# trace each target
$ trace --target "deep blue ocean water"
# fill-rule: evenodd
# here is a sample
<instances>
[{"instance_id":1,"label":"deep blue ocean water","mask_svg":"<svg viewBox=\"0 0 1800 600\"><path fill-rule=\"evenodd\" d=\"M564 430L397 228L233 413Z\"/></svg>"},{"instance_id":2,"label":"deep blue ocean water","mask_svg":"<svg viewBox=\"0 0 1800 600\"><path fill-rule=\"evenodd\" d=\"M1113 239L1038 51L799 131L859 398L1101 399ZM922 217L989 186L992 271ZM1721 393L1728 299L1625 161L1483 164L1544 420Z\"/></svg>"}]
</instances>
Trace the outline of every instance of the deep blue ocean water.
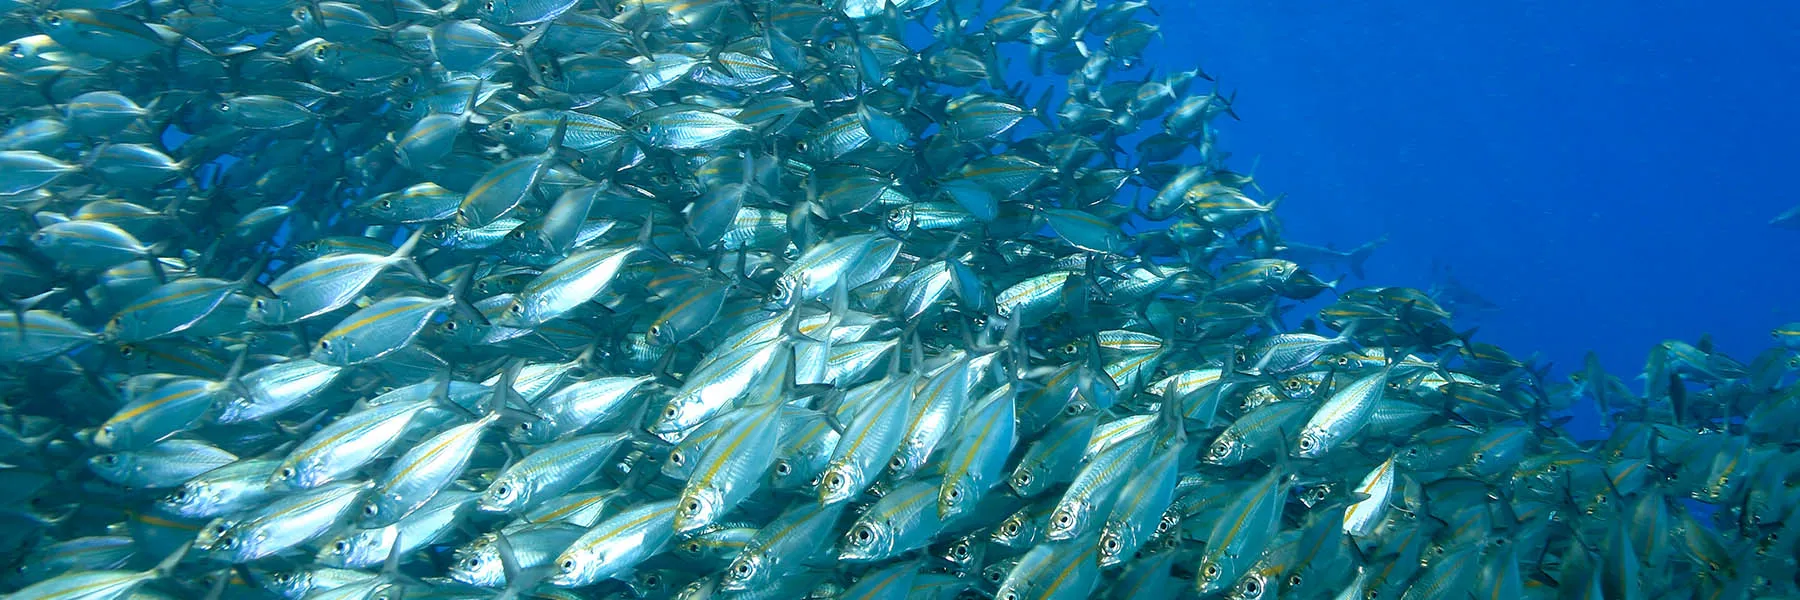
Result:
<instances>
[{"instance_id":1,"label":"deep blue ocean water","mask_svg":"<svg viewBox=\"0 0 1800 600\"><path fill-rule=\"evenodd\" d=\"M1269 194L1288 193L1279 212L1289 240L1350 247L1386 234L1390 241L1369 261L1367 285L1430 286L1434 263L1448 266L1459 281L1500 308L1457 323L1481 327L1476 339L1500 345L1522 358L1537 351L1562 374L1578 368L1589 349L1632 385L1651 345L1671 337L1690 341L1710 332L1719 347L1743 362L1770 345L1770 329L1800 318L1800 232L1772 228L1769 219L1800 202L1792 177L1800 170L1800 4L1765 3L1724 8L1695 0L1645 4L1620 1L1469 3L1302 3L1220 0L1158 5L1165 39L1146 58L1173 71L1199 65L1237 96L1238 123L1221 119L1221 143L1241 170L1260 157L1255 176Z\"/></svg>"}]
</instances>

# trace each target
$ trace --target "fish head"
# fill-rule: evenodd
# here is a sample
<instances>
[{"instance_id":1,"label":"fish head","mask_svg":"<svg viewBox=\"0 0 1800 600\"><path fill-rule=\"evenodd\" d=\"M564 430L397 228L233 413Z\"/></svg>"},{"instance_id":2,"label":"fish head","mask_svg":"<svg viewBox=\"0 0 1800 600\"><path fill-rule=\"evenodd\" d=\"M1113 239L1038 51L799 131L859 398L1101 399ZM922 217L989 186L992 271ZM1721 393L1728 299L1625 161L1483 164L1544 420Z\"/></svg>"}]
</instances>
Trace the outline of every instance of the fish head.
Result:
<instances>
[{"instance_id":1,"label":"fish head","mask_svg":"<svg viewBox=\"0 0 1800 600\"><path fill-rule=\"evenodd\" d=\"M990 537L995 542L1011 548L1019 549L1022 544L1027 541L1025 537L1027 524L1026 520L1027 516L1022 511L1009 516L996 527Z\"/></svg>"},{"instance_id":2,"label":"fish head","mask_svg":"<svg viewBox=\"0 0 1800 600\"><path fill-rule=\"evenodd\" d=\"M324 566L335 568L352 568L361 564L360 547L368 544L360 539L371 536L360 535L364 532L377 532L382 530L362 530L338 537L321 545L319 550L315 557L315 561Z\"/></svg>"},{"instance_id":3,"label":"fish head","mask_svg":"<svg viewBox=\"0 0 1800 600\"><path fill-rule=\"evenodd\" d=\"M1270 574L1258 569L1253 569L1238 580L1230 589L1228 597L1232 600L1260 600L1270 593Z\"/></svg>"},{"instance_id":4,"label":"fish head","mask_svg":"<svg viewBox=\"0 0 1800 600\"><path fill-rule=\"evenodd\" d=\"M246 312L246 316L253 322L266 325L277 325L287 323L286 304L278 298L260 296L251 300L249 308Z\"/></svg>"},{"instance_id":5,"label":"fish head","mask_svg":"<svg viewBox=\"0 0 1800 600\"><path fill-rule=\"evenodd\" d=\"M571 587L597 580L597 575L606 558L603 551L586 547L568 548L556 558L555 567L546 582L561 587Z\"/></svg>"},{"instance_id":6,"label":"fish head","mask_svg":"<svg viewBox=\"0 0 1800 600\"><path fill-rule=\"evenodd\" d=\"M1125 545L1123 534L1120 527L1113 527L1114 523L1108 523L1107 527L1103 529L1098 541L1099 555L1099 565L1104 568L1120 564L1129 558L1122 555Z\"/></svg>"},{"instance_id":7,"label":"fish head","mask_svg":"<svg viewBox=\"0 0 1800 600\"><path fill-rule=\"evenodd\" d=\"M913 207L909 205L894 208L885 215L884 226L891 232L897 235L904 235L912 230L915 220Z\"/></svg>"},{"instance_id":8,"label":"fish head","mask_svg":"<svg viewBox=\"0 0 1800 600\"><path fill-rule=\"evenodd\" d=\"M818 495L820 503L828 505L848 500L862 491L856 484L858 480L854 471L856 467L843 463L832 463L822 475L818 489Z\"/></svg>"},{"instance_id":9,"label":"fish head","mask_svg":"<svg viewBox=\"0 0 1800 600\"><path fill-rule=\"evenodd\" d=\"M1196 590L1199 595L1205 596L1224 589L1231 582L1226 579L1225 567L1216 558L1208 557L1201 562L1195 581Z\"/></svg>"},{"instance_id":10,"label":"fish head","mask_svg":"<svg viewBox=\"0 0 1800 600\"><path fill-rule=\"evenodd\" d=\"M674 528L678 534L690 532L715 522L722 515L724 506L722 494L716 487L701 485L684 492L678 504L674 519Z\"/></svg>"},{"instance_id":11,"label":"fish head","mask_svg":"<svg viewBox=\"0 0 1800 600\"><path fill-rule=\"evenodd\" d=\"M948 521L967 512L977 496L972 485L967 478L958 478L952 481L948 481L939 489L937 508L942 519Z\"/></svg>"},{"instance_id":12,"label":"fish head","mask_svg":"<svg viewBox=\"0 0 1800 600\"><path fill-rule=\"evenodd\" d=\"M504 327L527 328L535 326L533 316L539 312L533 307L531 298L526 296L516 296L499 315L491 320L492 324Z\"/></svg>"},{"instance_id":13,"label":"fish head","mask_svg":"<svg viewBox=\"0 0 1800 600\"><path fill-rule=\"evenodd\" d=\"M744 552L734 559L720 576L719 589L723 591L734 592L746 591L767 580L770 566L766 558L760 552Z\"/></svg>"},{"instance_id":14,"label":"fish head","mask_svg":"<svg viewBox=\"0 0 1800 600\"><path fill-rule=\"evenodd\" d=\"M456 559L449 569L449 574L452 579L463 583L480 587L499 587L505 584L504 566L491 536L485 536L463 550L458 551Z\"/></svg>"},{"instance_id":15,"label":"fish head","mask_svg":"<svg viewBox=\"0 0 1800 600\"><path fill-rule=\"evenodd\" d=\"M524 444L541 444L548 443L554 440L559 430L554 416L541 414L537 414L538 420L523 419L508 431L508 436L511 441Z\"/></svg>"},{"instance_id":16,"label":"fish head","mask_svg":"<svg viewBox=\"0 0 1800 600\"><path fill-rule=\"evenodd\" d=\"M267 571L251 568L252 580L263 589L284 598L301 598L307 596L312 590L314 586L313 576L310 572L304 569L272 571Z\"/></svg>"},{"instance_id":17,"label":"fish head","mask_svg":"<svg viewBox=\"0 0 1800 600\"><path fill-rule=\"evenodd\" d=\"M527 505L530 499L528 487L515 477L508 476L495 480L483 493L477 503L478 509L484 512L511 512Z\"/></svg>"},{"instance_id":18,"label":"fish head","mask_svg":"<svg viewBox=\"0 0 1800 600\"><path fill-rule=\"evenodd\" d=\"M801 296L806 282L803 274L796 272L789 272L778 279L771 290L766 304L769 309L783 309L788 308L804 300Z\"/></svg>"},{"instance_id":19,"label":"fish head","mask_svg":"<svg viewBox=\"0 0 1800 600\"><path fill-rule=\"evenodd\" d=\"M123 424L105 423L93 430L91 436L91 443L98 448L107 449L116 449L132 447L132 429Z\"/></svg>"},{"instance_id":20,"label":"fish head","mask_svg":"<svg viewBox=\"0 0 1800 600\"><path fill-rule=\"evenodd\" d=\"M353 349L353 341L347 337L326 335L317 341L310 355L311 359L320 363L332 365L349 365Z\"/></svg>"},{"instance_id":21,"label":"fish head","mask_svg":"<svg viewBox=\"0 0 1800 600\"><path fill-rule=\"evenodd\" d=\"M1009 486L1021 497L1030 497L1041 491L1051 483L1036 473L1040 465L1022 461L1007 480Z\"/></svg>"},{"instance_id":22,"label":"fish head","mask_svg":"<svg viewBox=\"0 0 1800 600\"><path fill-rule=\"evenodd\" d=\"M1093 507L1084 502L1066 502L1058 505L1051 514L1047 536L1052 540L1074 539L1081 532L1087 529L1086 525L1093 512Z\"/></svg>"},{"instance_id":23,"label":"fish head","mask_svg":"<svg viewBox=\"0 0 1800 600\"><path fill-rule=\"evenodd\" d=\"M881 524L866 522L858 522L847 531L844 536L843 550L840 552L839 559L849 561L867 561L888 555L893 543L893 537Z\"/></svg>"},{"instance_id":24,"label":"fish head","mask_svg":"<svg viewBox=\"0 0 1800 600\"><path fill-rule=\"evenodd\" d=\"M709 417L707 408L701 402L685 401L678 397L670 400L650 426L649 431L667 440L674 441L679 440L684 432L689 431L698 426Z\"/></svg>"},{"instance_id":25,"label":"fish head","mask_svg":"<svg viewBox=\"0 0 1800 600\"><path fill-rule=\"evenodd\" d=\"M161 508L171 513L185 517L194 517L212 513L220 500L218 490L204 479L194 479L187 482L162 498L159 502Z\"/></svg>"},{"instance_id":26,"label":"fish head","mask_svg":"<svg viewBox=\"0 0 1800 600\"><path fill-rule=\"evenodd\" d=\"M1241 462L1243 449L1237 435L1229 431L1216 439L1209 445L1206 453L1202 456L1201 460L1208 464L1220 466L1229 466Z\"/></svg>"},{"instance_id":27,"label":"fish head","mask_svg":"<svg viewBox=\"0 0 1800 600\"><path fill-rule=\"evenodd\" d=\"M1331 441L1323 430L1311 428L1302 431L1292 453L1293 457L1307 459L1316 459L1324 455L1328 449Z\"/></svg>"},{"instance_id":28,"label":"fish head","mask_svg":"<svg viewBox=\"0 0 1800 600\"><path fill-rule=\"evenodd\" d=\"M136 467L135 456L129 453L117 452L97 455L89 458L88 462L91 469L96 473L109 480L121 480Z\"/></svg>"}]
</instances>

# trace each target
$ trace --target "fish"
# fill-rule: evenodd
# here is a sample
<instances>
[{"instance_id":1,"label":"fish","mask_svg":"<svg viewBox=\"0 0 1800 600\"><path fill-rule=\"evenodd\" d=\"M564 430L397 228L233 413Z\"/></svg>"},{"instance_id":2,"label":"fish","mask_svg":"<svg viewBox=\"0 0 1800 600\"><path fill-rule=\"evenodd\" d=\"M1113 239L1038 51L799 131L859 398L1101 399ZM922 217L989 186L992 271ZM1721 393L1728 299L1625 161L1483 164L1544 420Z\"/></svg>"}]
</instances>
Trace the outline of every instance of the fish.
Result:
<instances>
[{"instance_id":1,"label":"fish","mask_svg":"<svg viewBox=\"0 0 1800 600\"><path fill-rule=\"evenodd\" d=\"M1271 194L1225 133L1252 106L1190 58L1151 56L1172 18L1207 19L1205 6L1177 16L1139 1L796 0L701 2L217 0L160 4L73 2L0 12L0 266L0 560L0 596L25 598L720 597L738 598L1555 597L1800 597L1794 578L1800 324L1771 321L1766 349L1752 356L1708 339L1660 338L1629 371L1615 344L1556 368L1472 325L1504 307L1440 265L1417 287L1379 283L1388 238L1337 247L1283 226L1312 199ZM1791 210L1769 226L1796 228Z\"/></svg>"}]
</instances>

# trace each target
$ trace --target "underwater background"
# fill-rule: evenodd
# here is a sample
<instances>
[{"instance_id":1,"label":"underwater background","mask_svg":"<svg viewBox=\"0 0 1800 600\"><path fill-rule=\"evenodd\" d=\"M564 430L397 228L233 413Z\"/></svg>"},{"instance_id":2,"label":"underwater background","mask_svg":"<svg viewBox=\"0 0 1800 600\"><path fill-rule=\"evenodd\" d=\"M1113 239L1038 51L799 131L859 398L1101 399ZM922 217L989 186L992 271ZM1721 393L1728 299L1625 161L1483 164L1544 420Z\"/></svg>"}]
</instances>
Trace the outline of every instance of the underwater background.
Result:
<instances>
[{"instance_id":1,"label":"underwater background","mask_svg":"<svg viewBox=\"0 0 1800 600\"><path fill-rule=\"evenodd\" d=\"M1164 43L1151 46L1146 60L1175 67L1194 60L1240 95L1234 106L1242 121L1220 120L1221 140L1240 169L1259 156L1258 180L1272 193L1290 194L1280 213L1288 238L1346 249L1386 235L1390 241L1369 260L1365 285L1431 286L1434 265L1447 266L1464 286L1498 305L1494 310L1458 313L1458 326L1481 325L1480 337L1524 357L1536 351L1561 374L1580 369L1585 351L1594 350L1611 373L1639 373L1647 349L1664 339L1692 340L1709 333L1726 354L1748 358L1770 344L1770 329L1800 317L1793 298L1800 289L1800 232L1769 227L1768 220L1800 202L1790 182L1800 153L1800 116L1793 104L1800 79L1800 4L1725 5L1689 0L1644 4L1624 1L1480 3L1299 3L1223 0L1163 9ZM1592 433L1598 422L1584 415L1570 426Z\"/></svg>"}]
</instances>

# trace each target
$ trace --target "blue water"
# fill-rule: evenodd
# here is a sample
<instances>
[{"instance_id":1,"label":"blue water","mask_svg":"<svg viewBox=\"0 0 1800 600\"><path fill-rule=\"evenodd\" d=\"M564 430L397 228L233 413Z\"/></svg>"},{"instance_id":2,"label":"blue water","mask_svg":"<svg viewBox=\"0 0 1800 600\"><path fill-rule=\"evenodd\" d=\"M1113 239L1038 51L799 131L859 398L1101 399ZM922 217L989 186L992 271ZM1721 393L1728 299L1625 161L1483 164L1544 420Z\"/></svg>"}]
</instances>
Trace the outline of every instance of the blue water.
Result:
<instances>
[{"instance_id":1,"label":"blue water","mask_svg":"<svg viewBox=\"0 0 1800 600\"><path fill-rule=\"evenodd\" d=\"M1281 212L1289 239L1349 247L1385 234L1392 240L1370 260L1367 285L1428 286L1434 260L1449 265L1462 282L1501 308L1465 323L1481 325L1477 339L1501 345L1522 358L1537 351L1565 374L1591 349L1628 381L1641 370L1646 351L1659 340L1711 334L1720 348L1744 362L1769 345L1773 326L1800 319L1796 280L1800 275L1800 232L1771 228L1767 220L1800 201L1791 177L1800 156L1800 3L1744 3L1728 9L1693 0L1647 4L1620 1L1467 3L1308 3L1220 0L1163 7L1165 42L1152 47L1151 62L1177 69L1196 62L1238 95L1236 109L1243 122L1224 122L1221 140L1241 169L1260 156L1257 178L1270 193L1289 193Z\"/></svg>"}]
</instances>

